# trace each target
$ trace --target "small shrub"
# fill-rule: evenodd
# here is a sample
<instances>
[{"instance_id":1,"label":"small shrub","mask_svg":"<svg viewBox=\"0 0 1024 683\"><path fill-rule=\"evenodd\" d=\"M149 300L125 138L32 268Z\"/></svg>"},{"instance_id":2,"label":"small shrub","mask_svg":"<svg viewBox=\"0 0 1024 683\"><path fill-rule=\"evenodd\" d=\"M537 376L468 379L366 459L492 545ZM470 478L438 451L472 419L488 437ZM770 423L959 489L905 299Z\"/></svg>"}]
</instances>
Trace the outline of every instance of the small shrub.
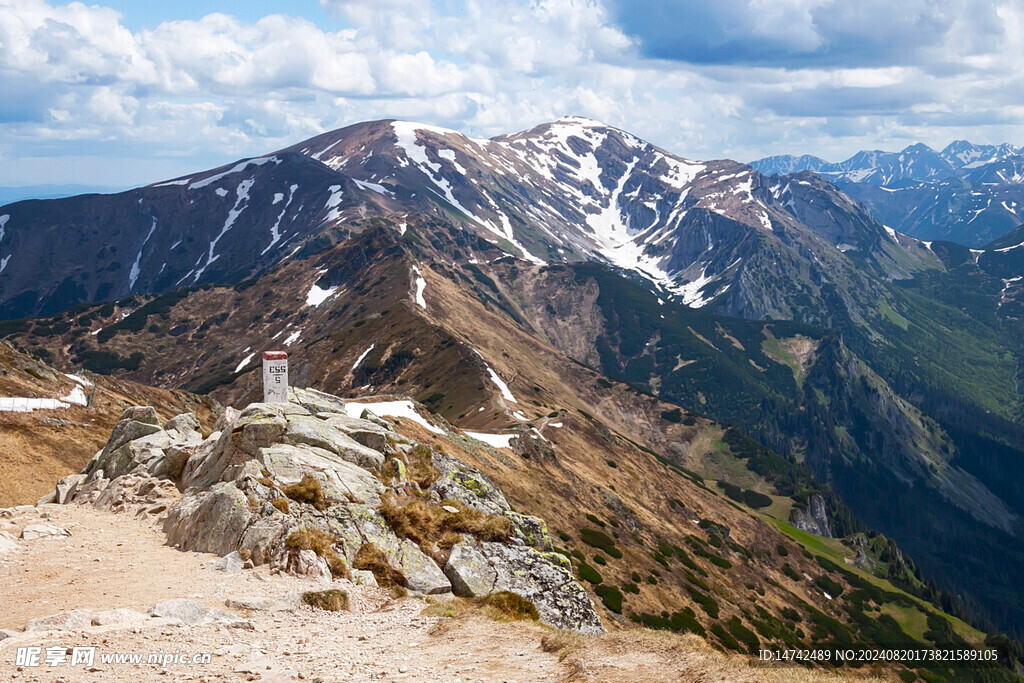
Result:
<instances>
[{"instance_id":1,"label":"small shrub","mask_svg":"<svg viewBox=\"0 0 1024 683\"><path fill-rule=\"evenodd\" d=\"M638 585L635 583L626 583L621 586L622 591L635 594L639 594L640 590Z\"/></svg>"},{"instance_id":2,"label":"small shrub","mask_svg":"<svg viewBox=\"0 0 1024 683\"><path fill-rule=\"evenodd\" d=\"M593 556L593 559L596 564L603 566L607 566L607 560L602 555L598 554Z\"/></svg>"},{"instance_id":3,"label":"small shrub","mask_svg":"<svg viewBox=\"0 0 1024 683\"><path fill-rule=\"evenodd\" d=\"M776 551L779 556L784 557L788 556L789 552L787 548L782 543L778 543L776 549Z\"/></svg>"},{"instance_id":4,"label":"small shrub","mask_svg":"<svg viewBox=\"0 0 1024 683\"><path fill-rule=\"evenodd\" d=\"M287 498L280 497L272 500L271 503L275 508L284 514L290 514L290 506Z\"/></svg>"},{"instance_id":5,"label":"small shrub","mask_svg":"<svg viewBox=\"0 0 1024 683\"><path fill-rule=\"evenodd\" d=\"M305 475L300 482L286 486L282 490L287 497L297 502L309 504L319 511L323 511L327 509L328 505L328 501L321 484L319 480L309 475Z\"/></svg>"},{"instance_id":6,"label":"small shrub","mask_svg":"<svg viewBox=\"0 0 1024 683\"><path fill-rule=\"evenodd\" d=\"M715 623L710 628L711 632L716 636L717 636L724 646L729 649L735 651L740 651L740 646L738 641L731 634L730 635L720 623Z\"/></svg>"},{"instance_id":7,"label":"small shrub","mask_svg":"<svg viewBox=\"0 0 1024 683\"><path fill-rule=\"evenodd\" d=\"M578 567L579 577L593 584L602 584L603 578L599 572L593 567L585 562L581 562Z\"/></svg>"},{"instance_id":8,"label":"small shrub","mask_svg":"<svg viewBox=\"0 0 1024 683\"><path fill-rule=\"evenodd\" d=\"M576 632L565 630L558 630L544 634L541 640L541 649L547 653L558 653L559 657L560 662L570 653L578 648L582 644L583 636Z\"/></svg>"},{"instance_id":9,"label":"small shrub","mask_svg":"<svg viewBox=\"0 0 1024 683\"><path fill-rule=\"evenodd\" d=\"M558 531L557 534L560 539L564 542L567 542L571 540L571 536L563 531Z\"/></svg>"},{"instance_id":10,"label":"small shrub","mask_svg":"<svg viewBox=\"0 0 1024 683\"><path fill-rule=\"evenodd\" d=\"M310 591L302 594L302 601L306 604L318 609L329 611L341 611L349 609L349 597L347 593L343 591L335 589L321 591Z\"/></svg>"},{"instance_id":11,"label":"small shrub","mask_svg":"<svg viewBox=\"0 0 1024 683\"><path fill-rule=\"evenodd\" d=\"M661 417L665 420L674 423L679 423L682 421L683 417L681 410L678 408L673 408L673 409L661 412Z\"/></svg>"},{"instance_id":12,"label":"small shrub","mask_svg":"<svg viewBox=\"0 0 1024 683\"><path fill-rule=\"evenodd\" d=\"M788 577L794 581L802 581L802 576L790 565L787 562L783 567L783 571L786 575Z\"/></svg>"},{"instance_id":13,"label":"small shrub","mask_svg":"<svg viewBox=\"0 0 1024 683\"><path fill-rule=\"evenodd\" d=\"M691 597L710 617L717 619L719 615L719 606L716 600L710 596L705 594L694 588L687 586L686 587Z\"/></svg>"},{"instance_id":14,"label":"small shrub","mask_svg":"<svg viewBox=\"0 0 1024 683\"><path fill-rule=\"evenodd\" d=\"M837 597L844 591L844 586L825 574L815 579L815 584L826 593L833 598Z\"/></svg>"},{"instance_id":15,"label":"small shrub","mask_svg":"<svg viewBox=\"0 0 1024 683\"><path fill-rule=\"evenodd\" d=\"M357 569L370 571L374 576L379 586L383 587L404 586L405 578L403 574L392 567L384 554L376 545L369 543L361 547L354 558L353 567Z\"/></svg>"},{"instance_id":16,"label":"small shrub","mask_svg":"<svg viewBox=\"0 0 1024 683\"><path fill-rule=\"evenodd\" d=\"M654 585L658 585L658 581L657 579L654 575L650 575L646 577L646 580L649 584Z\"/></svg>"},{"instance_id":17,"label":"small shrub","mask_svg":"<svg viewBox=\"0 0 1024 683\"><path fill-rule=\"evenodd\" d=\"M616 468L618 467L616 461L609 459L606 462L608 466L612 468Z\"/></svg>"},{"instance_id":18,"label":"small shrub","mask_svg":"<svg viewBox=\"0 0 1024 683\"><path fill-rule=\"evenodd\" d=\"M635 583L639 583L642 579L641 575L638 572L634 571L631 574L631 580Z\"/></svg>"},{"instance_id":19,"label":"small shrub","mask_svg":"<svg viewBox=\"0 0 1024 683\"><path fill-rule=\"evenodd\" d=\"M495 610L503 617L514 620L531 620L535 621L539 619L539 614L535 605L529 600L509 591L501 591L486 596L480 599L482 605Z\"/></svg>"},{"instance_id":20,"label":"small shrub","mask_svg":"<svg viewBox=\"0 0 1024 683\"><path fill-rule=\"evenodd\" d=\"M749 654L755 654L760 647L760 642L755 633L744 626L738 617L733 616L728 623L728 630L739 641L745 644Z\"/></svg>"},{"instance_id":21,"label":"small shrub","mask_svg":"<svg viewBox=\"0 0 1024 683\"><path fill-rule=\"evenodd\" d=\"M622 559L622 552L616 547L612 538L603 532L585 528L580 531L582 540L588 545L602 550L608 555L617 559Z\"/></svg>"},{"instance_id":22,"label":"small shrub","mask_svg":"<svg viewBox=\"0 0 1024 683\"><path fill-rule=\"evenodd\" d=\"M602 528L606 528L606 523L595 515L591 513L587 513L586 517L590 522L599 526Z\"/></svg>"},{"instance_id":23,"label":"small shrub","mask_svg":"<svg viewBox=\"0 0 1024 683\"><path fill-rule=\"evenodd\" d=\"M598 585L594 590L596 594L600 596L604 605L613 612L621 615L622 609L623 595L619 589L609 585Z\"/></svg>"}]
</instances>

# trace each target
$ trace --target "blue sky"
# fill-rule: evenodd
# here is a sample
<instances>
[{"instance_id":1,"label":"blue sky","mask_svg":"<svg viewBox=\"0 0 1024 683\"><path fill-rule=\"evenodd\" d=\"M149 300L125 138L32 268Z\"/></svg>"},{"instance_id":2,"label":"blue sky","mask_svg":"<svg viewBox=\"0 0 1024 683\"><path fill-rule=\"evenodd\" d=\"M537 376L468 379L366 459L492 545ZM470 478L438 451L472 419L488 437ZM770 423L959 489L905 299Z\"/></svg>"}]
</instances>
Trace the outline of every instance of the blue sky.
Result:
<instances>
[{"instance_id":1,"label":"blue sky","mask_svg":"<svg viewBox=\"0 0 1024 683\"><path fill-rule=\"evenodd\" d=\"M374 118L404 118L434 123L485 136L521 130L566 114L584 115L621 127L685 157L751 159L778 153L811 153L835 161L863 148L898 149L918 140L938 148L959 137L981 143L1024 142L1024 0L719 0L712 2L685 0L323 0L154 3L124 0L89 0L90 4L40 0L0 0L0 185L56 183L121 186L144 184L271 151L330 129Z\"/></svg>"}]
</instances>

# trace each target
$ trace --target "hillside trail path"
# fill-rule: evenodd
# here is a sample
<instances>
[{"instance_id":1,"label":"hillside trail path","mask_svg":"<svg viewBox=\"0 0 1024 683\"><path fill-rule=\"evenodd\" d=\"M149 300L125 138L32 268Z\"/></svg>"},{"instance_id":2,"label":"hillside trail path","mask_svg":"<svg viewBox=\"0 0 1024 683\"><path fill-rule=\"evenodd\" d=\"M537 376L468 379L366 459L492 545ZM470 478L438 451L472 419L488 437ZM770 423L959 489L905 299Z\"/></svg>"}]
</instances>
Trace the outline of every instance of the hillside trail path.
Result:
<instances>
[{"instance_id":1,"label":"hillside trail path","mask_svg":"<svg viewBox=\"0 0 1024 683\"><path fill-rule=\"evenodd\" d=\"M40 505L0 510L0 531L17 538L28 525L48 525L67 530L71 535L18 541L15 549L0 553L0 628L16 633L0 641L0 680L43 682L111 681L118 683L149 681L445 681L708 681L813 680L804 671L760 669L743 658L725 658L692 636L626 631L588 638L565 636L571 647L565 656L546 651L540 641L554 630L533 623L496 621L463 609L455 619L423 615L428 602L416 597L393 598L384 590L337 580L332 584L350 593L350 611L324 612L304 605L293 612L228 609L227 598L280 598L289 593L328 588L327 584L256 568L227 573L210 568L215 555L180 551L166 545L163 533L151 518L75 505ZM124 607L146 613L154 604L181 597L241 616L249 623L243 629L219 624L182 626L155 617L139 623L20 633L28 620L78 608L98 612ZM65 648L96 647L93 665L17 666L17 649L28 646ZM210 663L103 663L101 654L212 654Z\"/></svg>"}]
</instances>

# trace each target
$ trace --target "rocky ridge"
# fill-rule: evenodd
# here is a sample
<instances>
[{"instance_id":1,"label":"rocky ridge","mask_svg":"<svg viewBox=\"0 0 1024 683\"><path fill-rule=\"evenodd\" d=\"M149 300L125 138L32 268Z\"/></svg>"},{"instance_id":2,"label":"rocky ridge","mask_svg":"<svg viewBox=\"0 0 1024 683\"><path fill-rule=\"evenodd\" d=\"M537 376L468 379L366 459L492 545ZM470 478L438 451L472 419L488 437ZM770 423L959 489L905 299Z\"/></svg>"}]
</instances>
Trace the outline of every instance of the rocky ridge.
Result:
<instances>
[{"instance_id":1,"label":"rocky ridge","mask_svg":"<svg viewBox=\"0 0 1024 683\"><path fill-rule=\"evenodd\" d=\"M350 416L342 399L310 389L291 389L289 404L251 404L240 412L228 407L205 440L193 415L180 415L161 424L152 407L127 408L107 443L81 473L63 478L44 502L86 504L115 511L134 509L162 519L168 542L183 550L216 553L227 563L269 565L270 569L324 580L343 576L357 583L397 584L414 593L479 597L506 591L533 602L543 623L585 633L603 632L602 622L586 592L572 576L567 558L554 552L543 519L517 514L485 475L454 458L398 434L390 423L364 408L358 418ZM425 517L451 532L432 542L412 523Z\"/></svg>"}]
</instances>

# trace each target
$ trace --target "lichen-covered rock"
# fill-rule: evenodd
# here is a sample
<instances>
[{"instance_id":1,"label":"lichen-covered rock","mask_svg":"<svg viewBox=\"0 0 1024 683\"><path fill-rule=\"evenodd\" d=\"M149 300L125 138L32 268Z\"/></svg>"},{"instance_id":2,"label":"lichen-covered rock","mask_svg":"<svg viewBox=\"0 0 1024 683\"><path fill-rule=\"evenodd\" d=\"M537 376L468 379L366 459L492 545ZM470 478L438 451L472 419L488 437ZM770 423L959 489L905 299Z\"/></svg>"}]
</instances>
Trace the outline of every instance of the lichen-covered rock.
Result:
<instances>
[{"instance_id":1,"label":"lichen-covered rock","mask_svg":"<svg viewBox=\"0 0 1024 683\"><path fill-rule=\"evenodd\" d=\"M604 627L589 596L567 569L554 563L547 555L529 547L487 542L462 542L453 547L444 571L450 580L454 594L466 597L478 597L501 591L509 591L529 600L535 605L542 621L553 626L585 633L603 633Z\"/></svg>"},{"instance_id":2,"label":"lichen-covered rock","mask_svg":"<svg viewBox=\"0 0 1024 683\"><path fill-rule=\"evenodd\" d=\"M233 483L221 482L208 489L188 489L179 501L170 508L164 527L169 544L177 546L184 550L210 552L222 556L238 549L244 532L252 520L247 497Z\"/></svg>"},{"instance_id":3,"label":"lichen-covered rock","mask_svg":"<svg viewBox=\"0 0 1024 683\"><path fill-rule=\"evenodd\" d=\"M194 413L185 413L172 418L165 423L163 427L164 431L170 433L177 433L177 440L191 440L193 435L199 435L201 440L201 426Z\"/></svg>"},{"instance_id":4,"label":"lichen-covered rock","mask_svg":"<svg viewBox=\"0 0 1024 683\"><path fill-rule=\"evenodd\" d=\"M450 499L489 514L502 515L511 509L501 491L481 472L452 457L435 452L432 457L433 465L442 475L428 488L437 500Z\"/></svg>"},{"instance_id":5,"label":"lichen-covered rock","mask_svg":"<svg viewBox=\"0 0 1024 683\"><path fill-rule=\"evenodd\" d=\"M383 451L388 443L389 432L382 427L370 421L357 418L353 418L346 415L331 415L324 420L329 425L344 432L358 443L377 451Z\"/></svg>"},{"instance_id":6,"label":"lichen-covered rock","mask_svg":"<svg viewBox=\"0 0 1024 683\"><path fill-rule=\"evenodd\" d=\"M289 387L288 392L289 402L300 405L307 409L311 414L318 415L322 413L331 414L346 414L345 402L337 397L314 389Z\"/></svg>"},{"instance_id":7,"label":"lichen-covered rock","mask_svg":"<svg viewBox=\"0 0 1024 683\"><path fill-rule=\"evenodd\" d=\"M357 552L364 544L371 543L381 550L391 565L405 576L407 588L427 594L445 593L451 591L451 583L441 568L414 543L408 539L399 539L376 510L366 505L336 505L327 510L327 528L337 536L347 562L351 565Z\"/></svg>"},{"instance_id":8,"label":"lichen-covered rock","mask_svg":"<svg viewBox=\"0 0 1024 683\"><path fill-rule=\"evenodd\" d=\"M342 431L333 427L329 423L311 416L294 415L288 418L288 427L283 439L284 443L309 445L333 452L348 461L362 468L379 471L384 461L384 455L357 442Z\"/></svg>"},{"instance_id":9,"label":"lichen-covered rock","mask_svg":"<svg viewBox=\"0 0 1024 683\"><path fill-rule=\"evenodd\" d=\"M103 450L105 455L128 442L161 430L160 421L154 408L146 406L133 406L126 409L122 414L113 429L106 445Z\"/></svg>"},{"instance_id":10,"label":"lichen-covered rock","mask_svg":"<svg viewBox=\"0 0 1024 683\"><path fill-rule=\"evenodd\" d=\"M368 471L349 462L333 452L307 445L290 445L279 444L261 449L259 459L271 479L282 484L296 483L312 471L324 474L323 481L327 486L329 497L346 499L376 505L380 505L380 495L384 489L383 485Z\"/></svg>"},{"instance_id":11,"label":"lichen-covered rock","mask_svg":"<svg viewBox=\"0 0 1024 683\"><path fill-rule=\"evenodd\" d=\"M539 518L520 514L513 511L500 490L480 471L467 465L454 457L434 452L432 460L434 465L443 475L428 488L435 500L450 499L492 515L501 515L509 518L513 525L515 537L527 545L550 551L552 544L545 522Z\"/></svg>"}]
</instances>

